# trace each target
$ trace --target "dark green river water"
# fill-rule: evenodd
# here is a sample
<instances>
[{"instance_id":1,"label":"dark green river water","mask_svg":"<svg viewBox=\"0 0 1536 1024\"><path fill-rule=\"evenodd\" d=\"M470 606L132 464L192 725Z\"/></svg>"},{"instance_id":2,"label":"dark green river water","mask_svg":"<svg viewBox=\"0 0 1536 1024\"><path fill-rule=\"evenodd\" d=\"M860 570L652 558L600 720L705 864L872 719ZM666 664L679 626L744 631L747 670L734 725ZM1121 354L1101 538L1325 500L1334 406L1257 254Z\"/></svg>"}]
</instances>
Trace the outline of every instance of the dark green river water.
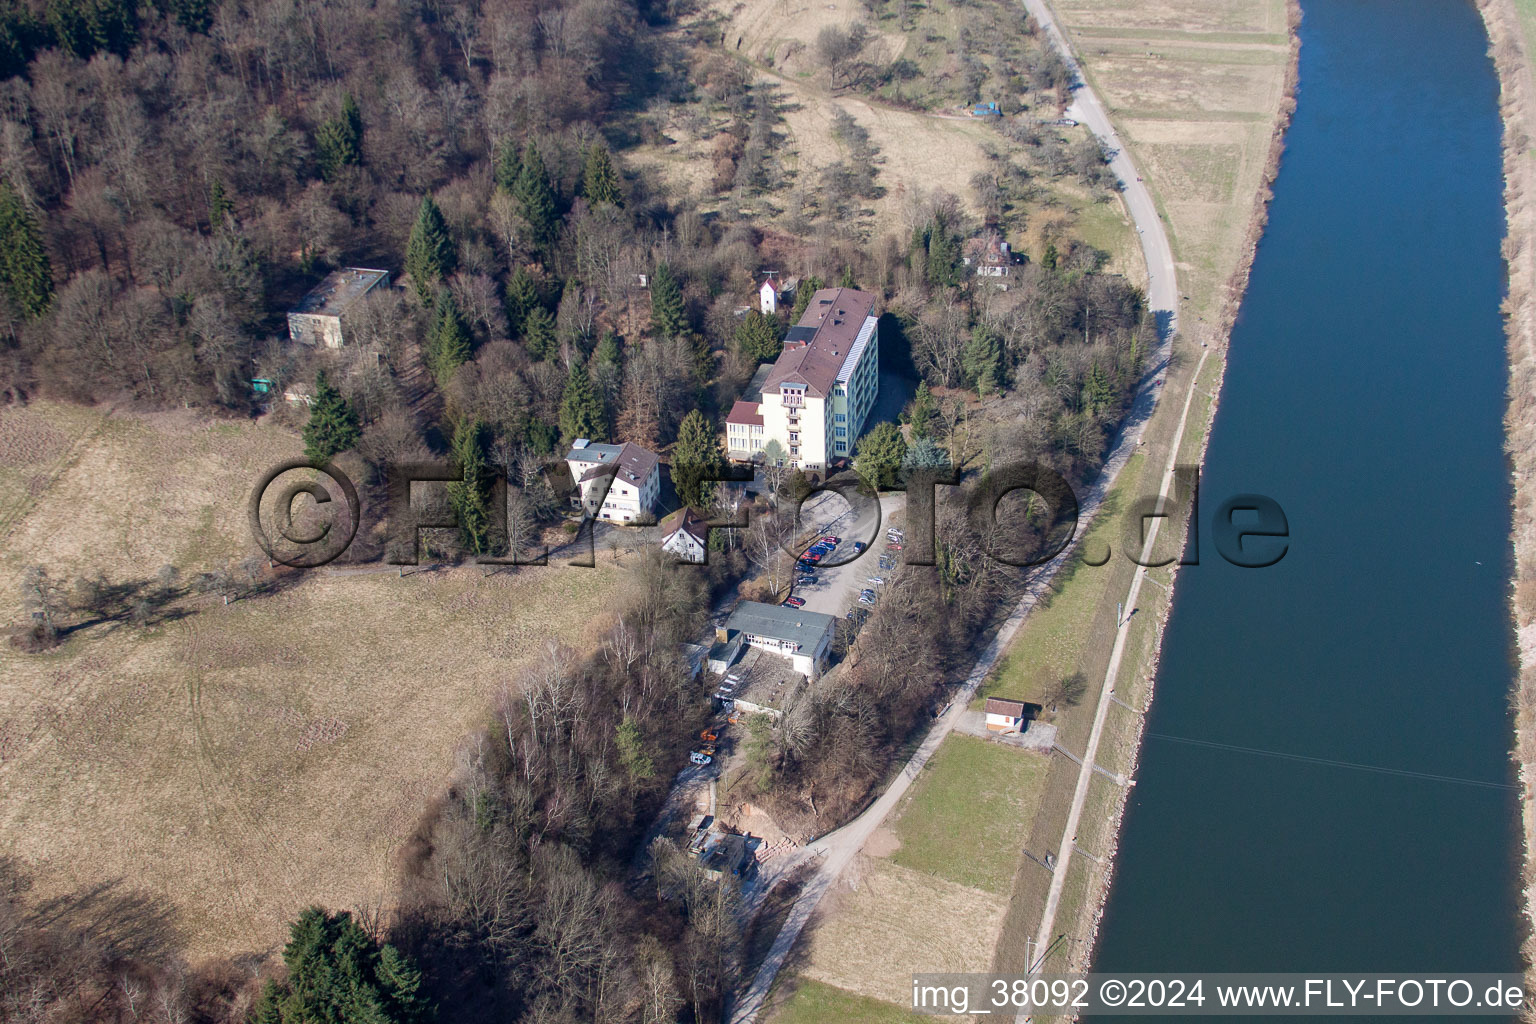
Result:
<instances>
[{"instance_id":1,"label":"dark green river water","mask_svg":"<svg viewBox=\"0 0 1536 1024\"><path fill-rule=\"evenodd\" d=\"M1480 19L1465 0L1303 0L1300 90L1268 222L1230 349L1229 367L1202 481L1202 564L1182 571L1163 650L1137 787L1133 790L1094 968L1103 971L1518 971L1518 800L1510 758L1513 630L1506 607L1510 488L1502 435L1506 372L1501 320L1503 223L1497 85ZM1292 534L1288 555L1272 569L1239 569L1221 560L1210 540L1209 521L1220 501L1239 491L1270 495L1284 507ZM1407 777L1191 745L1168 736L1442 776Z\"/></svg>"}]
</instances>

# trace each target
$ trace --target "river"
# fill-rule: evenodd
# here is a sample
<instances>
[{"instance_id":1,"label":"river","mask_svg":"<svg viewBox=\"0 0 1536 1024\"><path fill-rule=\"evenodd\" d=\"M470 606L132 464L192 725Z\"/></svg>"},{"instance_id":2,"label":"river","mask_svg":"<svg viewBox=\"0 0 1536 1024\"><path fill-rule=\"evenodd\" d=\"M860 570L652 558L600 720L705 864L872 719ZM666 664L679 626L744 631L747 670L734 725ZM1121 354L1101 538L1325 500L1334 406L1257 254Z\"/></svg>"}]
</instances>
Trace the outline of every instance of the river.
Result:
<instances>
[{"instance_id":1,"label":"river","mask_svg":"<svg viewBox=\"0 0 1536 1024\"><path fill-rule=\"evenodd\" d=\"M1201 564L1182 570L1167 630L1139 773L1129 804L1093 969L1107 971L1520 971L1518 800L1510 758L1513 631L1505 600L1511 571L1509 470L1502 452L1506 370L1501 318L1503 217L1498 90L1480 18L1466 0L1304 0L1298 102L1253 274L1231 342L1226 378L1202 479ZM1243 491L1270 495L1284 508L1291 531L1289 553L1273 568L1238 569L1219 558L1209 524L1221 500ZM1416 773L1408 776L1279 757L1275 753Z\"/></svg>"}]
</instances>

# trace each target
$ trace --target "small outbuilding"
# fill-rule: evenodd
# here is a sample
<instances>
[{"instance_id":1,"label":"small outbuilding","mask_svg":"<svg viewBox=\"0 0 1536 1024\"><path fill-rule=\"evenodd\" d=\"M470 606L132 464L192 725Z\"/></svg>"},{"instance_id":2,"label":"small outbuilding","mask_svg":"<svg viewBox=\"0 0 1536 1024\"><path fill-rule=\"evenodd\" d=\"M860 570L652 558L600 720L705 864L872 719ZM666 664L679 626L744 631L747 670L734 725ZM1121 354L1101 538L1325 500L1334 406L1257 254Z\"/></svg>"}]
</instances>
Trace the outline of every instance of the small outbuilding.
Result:
<instances>
[{"instance_id":1,"label":"small outbuilding","mask_svg":"<svg viewBox=\"0 0 1536 1024\"><path fill-rule=\"evenodd\" d=\"M986 728L990 731L1008 733L1023 732L1029 706L1020 701L988 697L984 706Z\"/></svg>"},{"instance_id":2,"label":"small outbuilding","mask_svg":"<svg viewBox=\"0 0 1536 1024\"><path fill-rule=\"evenodd\" d=\"M685 507L661 519L662 548L688 563L701 564L706 562L709 531L706 519L689 508Z\"/></svg>"}]
</instances>

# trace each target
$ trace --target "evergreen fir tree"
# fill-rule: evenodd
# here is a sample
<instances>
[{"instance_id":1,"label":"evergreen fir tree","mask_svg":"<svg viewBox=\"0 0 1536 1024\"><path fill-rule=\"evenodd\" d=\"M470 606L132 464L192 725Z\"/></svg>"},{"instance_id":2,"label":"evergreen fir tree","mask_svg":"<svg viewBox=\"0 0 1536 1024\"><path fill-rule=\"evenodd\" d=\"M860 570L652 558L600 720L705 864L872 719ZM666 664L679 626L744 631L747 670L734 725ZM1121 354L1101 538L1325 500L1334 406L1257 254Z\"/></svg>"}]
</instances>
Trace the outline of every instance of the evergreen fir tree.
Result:
<instances>
[{"instance_id":1,"label":"evergreen fir tree","mask_svg":"<svg viewBox=\"0 0 1536 1024\"><path fill-rule=\"evenodd\" d=\"M856 288L853 272L851 264L845 264L842 276L838 287L852 289Z\"/></svg>"},{"instance_id":2,"label":"evergreen fir tree","mask_svg":"<svg viewBox=\"0 0 1536 1024\"><path fill-rule=\"evenodd\" d=\"M979 395L986 396L1002 389L1002 365L1001 348L996 334L984 325L977 325L972 332L972 336L962 353L962 366L967 376L976 387Z\"/></svg>"},{"instance_id":3,"label":"evergreen fir tree","mask_svg":"<svg viewBox=\"0 0 1536 1024\"><path fill-rule=\"evenodd\" d=\"M938 446L932 437L925 436L914 441L907 449L903 457L902 465L903 469L943 468L951 464L948 453Z\"/></svg>"},{"instance_id":4,"label":"evergreen fir tree","mask_svg":"<svg viewBox=\"0 0 1536 1024\"><path fill-rule=\"evenodd\" d=\"M322 177L327 181L333 181L343 167L361 164L362 150L363 124L359 110L351 93L344 95L342 108L338 115L322 123L317 133L316 142Z\"/></svg>"},{"instance_id":5,"label":"evergreen fir tree","mask_svg":"<svg viewBox=\"0 0 1536 1024\"><path fill-rule=\"evenodd\" d=\"M581 362L577 361L572 366L562 397L560 412L560 426L562 434L568 441L579 437L592 439L606 437L608 433L602 400L593 387L587 371Z\"/></svg>"},{"instance_id":6,"label":"evergreen fir tree","mask_svg":"<svg viewBox=\"0 0 1536 1024\"><path fill-rule=\"evenodd\" d=\"M285 984L269 980L251 1013L254 1024L317 1024L321 1021L351 1024L424 1024L433 1010L420 996L421 976L416 966L391 946L381 947L345 912L334 915L312 906L294 922L282 956L289 973Z\"/></svg>"},{"instance_id":7,"label":"evergreen fir tree","mask_svg":"<svg viewBox=\"0 0 1536 1024\"><path fill-rule=\"evenodd\" d=\"M735 339L740 351L755 362L761 363L775 359L781 350L778 325L775 320L756 309L751 309L736 330Z\"/></svg>"},{"instance_id":8,"label":"evergreen fir tree","mask_svg":"<svg viewBox=\"0 0 1536 1024\"><path fill-rule=\"evenodd\" d=\"M907 257L907 267L926 273L929 238L929 225L923 225L914 229Z\"/></svg>"},{"instance_id":9,"label":"evergreen fir tree","mask_svg":"<svg viewBox=\"0 0 1536 1024\"><path fill-rule=\"evenodd\" d=\"M797 287L796 298L790 317L791 323L797 323L807 308L816 291L824 288L824 283L819 277L812 276L804 278Z\"/></svg>"},{"instance_id":10,"label":"evergreen fir tree","mask_svg":"<svg viewBox=\"0 0 1536 1024\"><path fill-rule=\"evenodd\" d=\"M1096 361L1091 367L1084 386L1084 403L1091 413L1097 416L1110 407L1114 396L1113 387L1108 375Z\"/></svg>"},{"instance_id":11,"label":"evergreen fir tree","mask_svg":"<svg viewBox=\"0 0 1536 1024\"><path fill-rule=\"evenodd\" d=\"M525 438L530 448L535 454L544 455L552 453L559 436L558 428L545 422L536 416L530 416L525 427Z\"/></svg>"},{"instance_id":12,"label":"evergreen fir tree","mask_svg":"<svg viewBox=\"0 0 1536 1024\"><path fill-rule=\"evenodd\" d=\"M536 361L544 361L554 356L558 351L558 342L554 319L547 309L541 305L535 305L524 318L523 329L523 343L530 356Z\"/></svg>"},{"instance_id":13,"label":"evergreen fir tree","mask_svg":"<svg viewBox=\"0 0 1536 1024\"><path fill-rule=\"evenodd\" d=\"M353 448L359 439L359 427L356 414L343 396L330 383L323 368L317 374L314 393L308 419L302 431L306 457L317 463L327 462L338 453Z\"/></svg>"},{"instance_id":14,"label":"evergreen fir tree","mask_svg":"<svg viewBox=\"0 0 1536 1024\"><path fill-rule=\"evenodd\" d=\"M53 288L50 260L35 219L8 182L0 181L0 285L15 311L24 318L33 319L43 314L51 303Z\"/></svg>"},{"instance_id":15,"label":"evergreen fir tree","mask_svg":"<svg viewBox=\"0 0 1536 1024\"><path fill-rule=\"evenodd\" d=\"M225 186L220 178L216 177L211 182L209 194L209 209L210 229L214 232L219 231L226 223L233 213L233 200L228 194Z\"/></svg>"},{"instance_id":16,"label":"evergreen fir tree","mask_svg":"<svg viewBox=\"0 0 1536 1024\"><path fill-rule=\"evenodd\" d=\"M651 328L659 337L672 338L681 333L687 325L681 290L668 265L664 263L658 266L650 281L651 309Z\"/></svg>"},{"instance_id":17,"label":"evergreen fir tree","mask_svg":"<svg viewBox=\"0 0 1536 1024\"><path fill-rule=\"evenodd\" d=\"M931 435L932 419L937 411L937 405L926 382L921 381L912 401L910 415L911 435L914 441Z\"/></svg>"},{"instance_id":18,"label":"evergreen fir tree","mask_svg":"<svg viewBox=\"0 0 1536 1024\"><path fill-rule=\"evenodd\" d=\"M189 32L193 33L206 34L213 24L214 0L170 0L169 8L178 24Z\"/></svg>"},{"instance_id":19,"label":"evergreen fir tree","mask_svg":"<svg viewBox=\"0 0 1536 1024\"><path fill-rule=\"evenodd\" d=\"M724 465L716 430L707 417L698 409L692 409L680 424L677 442L673 450L673 480L680 500L686 505L701 511L707 509L715 492L715 479L720 475Z\"/></svg>"},{"instance_id":20,"label":"evergreen fir tree","mask_svg":"<svg viewBox=\"0 0 1536 1024\"><path fill-rule=\"evenodd\" d=\"M252 1010L251 1019L252 1024L284 1024L282 1010L283 999L282 991L274 981L268 980L263 988L262 993Z\"/></svg>"},{"instance_id":21,"label":"evergreen fir tree","mask_svg":"<svg viewBox=\"0 0 1536 1024\"><path fill-rule=\"evenodd\" d=\"M506 288L505 308L512 336L517 337L523 332L525 318L539 302L539 292L533 279L524 266L520 265L514 269Z\"/></svg>"},{"instance_id":22,"label":"evergreen fir tree","mask_svg":"<svg viewBox=\"0 0 1536 1024\"><path fill-rule=\"evenodd\" d=\"M1041 264L1044 269L1054 271L1058 265L1059 255L1056 247L1053 242L1047 244L1041 259Z\"/></svg>"},{"instance_id":23,"label":"evergreen fir tree","mask_svg":"<svg viewBox=\"0 0 1536 1024\"><path fill-rule=\"evenodd\" d=\"M457 369L470 358L472 346L470 331L462 316L450 291L444 289L437 298L434 307L434 318L429 332L425 354L428 366L439 386L445 387Z\"/></svg>"},{"instance_id":24,"label":"evergreen fir tree","mask_svg":"<svg viewBox=\"0 0 1536 1024\"><path fill-rule=\"evenodd\" d=\"M905 439L896 425L887 421L878 424L857 442L855 465L858 474L876 486L885 488L894 485L908 448Z\"/></svg>"},{"instance_id":25,"label":"evergreen fir tree","mask_svg":"<svg viewBox=\"0 0 1536 1024\"><path fill-rule=\"evenodd\" d=\"M481 423L474 419L464 419L456 426L451 445L452 455L461 472L461 478L446 485L448 498L458 518L461 538L466 548L477 555L486 553L490 548L490 477L484 454Z\"/></svg>"},{"instance_id":26,"label":"evergreen fir tree","mask_svg":"<svg viewBox=\"0 0 1536 1024\"><path fill-rule=\"evenodd\" d=\"M587 150L583 179L583 194L591 204L609 203L617 207L624 205L620 178L613 165L611 155L605 143L596 142Z\"/></svg>"},{"instance_id":27,"label":"evergreen fir tree","mask_svg":"<svg viewBox=\"0 0 1536 1024\"><path fill-rule=\"evenodd\" d=\"M422 976L418 968L392 945L384 944L380 950L377 973L381 991L389 1001L393 1018L400 1024L417 1024L427 1017L427 1005L421 994Z\"/></svg>"},{"instance_id":28,"label":"evergreen fir tree","mask_svg":"<svg viewBox=\"0 0 1536 1024\"><path fill-rule=\"evenodd\" d=\"M604 332L594 352L594 358L599 366L607 367L621 371L623 366L623 356L619 337L613 330L609 329Z\"/></svg>"},{"instance_id":29,"label":"evergreen fir tree","mask_svg":"<svg viewBox=\"0 0 1536 1024\"><path fill-rule=\"evenodd\" d=\"M515 194L516 185L521 173L522 163L519 149L515 140L510 137L503 139L498 149L494 169L494 179L497 188L509 195Z\"/></svg>"},{"instance_id":30,"label":"evergreen fir tree","mask_svg":"<svg viewBox=\"0 0 1536 1024\"><path fill-rule=\"evenodd\" d=\"M942 220L937 220L930 234L928 246L926 274L929 283L937 287L951 287L959 284L958 268L960 256L958 240L952 235Z\"/></svg>"},{"instance_id":31,"label":"evergreen fir tree","mask_svg":"<svg viewBox=\"0 0 1536 1024\"><path fill-rule=\"evenodd\" d=\"M558 236L558 214L557 199L540 152L531 139L524 150L513 194L519 202L529 241L538 252L547 253Z\"/></svg>"},{"instance_id":32,"label":"evergreen fir tree","mask_svg":"<svg viewBox=\"0 0 1536 1024\"><path fill-rule=\"evenodd\" d=\"M410 238L404 264L422 302L430 305L436 288L456 268L456 248L442 213L429 194L423 198Z\"/></svg>"}]
</instances>

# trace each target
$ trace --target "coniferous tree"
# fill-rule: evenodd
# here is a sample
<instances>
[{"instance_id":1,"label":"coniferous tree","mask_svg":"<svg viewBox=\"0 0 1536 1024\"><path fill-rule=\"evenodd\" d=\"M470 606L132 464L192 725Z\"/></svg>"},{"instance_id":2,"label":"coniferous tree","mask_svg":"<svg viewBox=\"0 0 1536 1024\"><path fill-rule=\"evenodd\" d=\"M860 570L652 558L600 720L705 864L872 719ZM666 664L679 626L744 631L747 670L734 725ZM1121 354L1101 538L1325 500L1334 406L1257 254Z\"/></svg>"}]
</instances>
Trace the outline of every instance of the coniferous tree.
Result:
<instances>
[{"instance_id":1,"label":"coniferous tree","mask_svg":"<svg viewBox=\"0 0 1536 1024\"><path fill-rule=\"evenodd\" d=\"M937 405L928 386L926 381L921 381L912 401L910 414L911 436L914 441L921 438L930 436L933 416L937 413Z\"/></svg>"},{"instance_id":2,"label":"coniferous tree","mask_svg":"<svg viewBox=\"0 0 1536 1024\"><path fill-rule=\"evenodd\" d=\"M377 974L381 990L390 1003L394 1018L402 1024L416 1024L428 1016L428 1006L421 993L422 975L418 968L392 945L384 944L380 950Z\"/></svg>"},{"instance_id":3,"label":"coniferous tree","mask_svg":"<svg viewBox=\"0 0 1536 1024\"><path fill-rule=\"evenodd\" d=\"M448 498L458 519L461 536L466 548L478 555L488 552L491 542L490 477L484 453L481 422L474 419L464 419L456 426L451 445L454 460L461 470L461 478L447 484Z\"/></svg>"},{"instance_id":4,"label":"coniferous tree","mask_svg":"<svg viewBox=\"0 0 1536 1024\"><path fill-rule=\"evenodd\" d=\"M984 325L977 325L962 353L962 368L971 382L976 386L979 395L985 396L1001 390L1003 377L1001 348L997 334Z\"/></svg>"},{"instance_id":5,"label":"coniferous tree","mask_svg":"<svg viewBox=\"0 0 1536 1024\"><path fill-rule=\"evenodd\" d=\"M326 462L339 453L355 446L359 438L359 427L356 414L343 396L330 383L323 368L317 374L314 393L308 419L302 431L306 455L313 462Z\"/></svg>"},{"instance_id":6,"label":"coniferous tree","mask_svg":"<svg viewBox=\"0 0 1536 1024\"><path fill-rule=\"evenodd\" d=\"M620 178L612 162L611 154L605 144L598 142L588 148L583 177L583 194L591 204L608 203L621 208L624 204Z\"/></svg>"},{"instance_id":7,"label":"coniferous tree","mask_svg":"<svg viewBox=\"0 0 1536 1024\"><path fill-rule=\"evenodd\" d=\"M253 1010L253 1020L260 1024L422 1024L431 1017L431 1007L420 998L420 971L392 946L381 947L345 912L332 915L317 907L308 908L293 925L282 956L289 973L285 983L269 982Z\"/></svg>"},{"instance_id":8,"label":"coniferous tree","mask_svg":"<svg viewBox=\"0 0 1536 1024\"><path fill-rule=\"evenodd\" d=\"M687 326L681 290L668 265L664 263L658 266L650 281L651 309L651 327L659 337L672 338L681 333Z\"/></svg>"},{"instance_id":9,"label":"coniferous tree","mask_svg":"<svg viewBox=\"0 0 1536 1024\"><path fill-rule=\"evenodd\" d=\"M850 289L856 288L853 272L851 264L845 264L842 276L840 280L839 287Z\"/></svg>"},{"instance_id":10,"label":"coniferous tree","mask_svg":"<svg viewBox=\"0 0 1536 1024\"><path fill-rule=\"evenodd\" d=\"M937 287L951 287L959 284L959 273L960 253L958 241L950 232L946 224L940 219L935 221L928 243L926 273L929 283Z\"/></svg>"},{"instance_id":11,"label":"coniferous tree","mask_svg":"<svg viewBox=\"0 0 1536 1024\"><path fill-rule=\"evenodd\" d=\"M699 409L692 409L680 424L677 442L673 451L672 475L679 499L686 505L702 511L708 507L715 493L715 480L720 474L724 464L715 427Z\"/></svg>"},{"instance_id":12,"label":"coniferous tree","mask_svg":"<svg viewBox=\"0 0 1536 1024\"><path fill-rule=\"evenodd\" d=\"M520 151L515 140L510 136L502 140L498 149L493 173L496 187L509 195L514 195L522 166Z\"/></svg>"},{"instance_id":13,"label":"coniferous tree","mask_svg":"<svg viewBox=\"0 0 1536 1024\"><path fill-rule=\"evenodd\" d=\"M950 465L950 458L948 453L936 443L932 437L925 436L916 440L906 448L902 464L903 469L916 469L941 468Z\"/></svg>"},{"instance_id":14,"label":"coniferous tree","mask_svg":"<svg viewBox=\"0 0 1536 1024\"><path fill-rule=\"evenodd\" d=\"M1057 268L1059 257L1058 251L1053 242L1048 243L1042 255L1041 262L1042 267L1047 270L1053 271Z\"/></svg>"},{"instance_id":15,"label":"coniferous tree","mask_svg":"<svg viewBox=\"0 0 1536 1024\"><path fill-rule=\"evenodd\" d=\"M560 412L560 427L563 435L568 441L579 437L590 438L602 438L609 435L602 399L597 393L583 364L578 360L572 366L562 397Z\"/></svg>"},{"instance_id":16,"label":"coniferous tree","mask_svg":"<svg viewBox=\"0 0 1536 1024\"><path fill-rule=\"evenodd\" d=\"M209 196L209 209L210 229L215 232L219 231L226 223L233 212L233 200L228 194L226 187L220 178L216 177L211 181Z\"/></svg>"},{"instance_id":17,"label":"coniferous tree","mask_svg":"<svg viewBox=\"0 0 1536 1024\"><path fill-rule=\"evenodd\" d=\"M594 351L594 358L599 367L607 367L620 372L623 366L623 356L619 336L610 328L603 333Z\"/></svg>"},{"instance_id":18,"label":"coniferous tree","mask_svg":"<svg viewBox=\"0 0 1536 1024\"><path fill-rule=\"evenodd\" d=\"M404 263L405 269L423 303L430 305L437 286L452 273L456 266L456 248L443 215L429 194L423 198L410 238Z\"/></svg>"},{"instance_id":19,"label":"coniferous tree","mask_svg":"<svg viewBox=\"0 0 1536 1024\"><path fill-rule=\"evenodd\" d=\"M47 310L51 302L53 291L51 264L35 219L8 182L0 181L0 284L15 311L26 319L36 318Z\"/></svg>"},{"instance_id":20,"label":"coniferous tree","mask_svg":"<svg viewBox=\"0 0 1536 1024\"><path fill-rule=\"evenodd\" d=\"M1100 414L1110 407L1114 396L1113 387L1109 376L1096 361L1092 366L1084 384L1084 403L1090 412L1096 416Z\"/></svg>"},{"instance_id":21,"label":"coniferous tree","mask_svg":"<svg viewBox=\"0 0 1536 1024\"><path fill-rule=\"evenodd\" d=\"M434 316L427 340L426 353L428 367L440 387L446 386L457 369L470 358L472 348L470 331L450 291L444 289L437 298L434 307Z\"/></svg>"},{"instance_id":22,"label":"coniferous tree","mask_svg":"<svg viewBox=\"0 0 1536 1024\"><path fill-rule=\"evenodd\" d=\"M212 25L214 12L214 0L170 0L169 8L177 23L188 32L206 34Z\"/></svg>"},{"instance_id":23,"label":"coniferous tree","mask_svg":"<svg viewBox=\"0 0 1536 1024\"><path fill-rule=\"evenodd\" d=\"M518 176L512 193L519 202L529 241L540 254L547 253L558 235L558 216L557 199L542 157L536 145L530 139L522 154Z\"/></svg>"},{"instance_id":24,"label":"coniferous tree","mask_svg":"<svg viewBox=\"0 0 1536 1024\"><path fill-rule=\"evenodd\" d=\"M537 361L544 361L555 355L558 350L558 342L554 318L543 305L535 305L523 319L523 343L530 356Z\"/></svg>"},{"instance_id":25,"label":"coniferous tree","mask_svg":"<svg viewBox=\"0 0 1536 1024\"><path fill-rule=\"evenodd\" d=\"M251 1024L283 1024L282 1003L282 991L274 981L268 979L251 1013Z\"/></svg>"},{"instance_id":26,"label":"coniferous tree","mask_svg":"<svg viewBox=\"0 0 1536 1024\"><path fill-rule=\"evenodd\" d=\"M779 355L781 348L777 321L753 308L748 312L736 332L736 341L740 351L754 361L759 363L773 360Z\"/></svg>"},{"instance_id":27,"label":"coniferous tree","mask_svg":"<svg viewBox=\"0 0 1536 1024\"><path fill-rule=\"evenodd\" d=\"M792 323L798 321L808 307L814 293L824 287L824 283L820 278L812 276L803 279L797 287L796 298L790 317Z\"/></svg>"},{"instance_id":28,"label":"coniferous tree","mask_svg":"<svg viewBox=\"0 0 1536 1024\"><path fill-rule=\"evenodd\" d=\"M514 269L506 288L505 308L511 333L515 337L522 333L526 316L539 302L539 292L533 279L524 266L520 265Z\"/></svg>"},{"instance_id":29,"label":"coniferous tree","mask_svg":"<svg viewBox=\"0 0 1536 1024\"><path fill-rule=\"evenodd\" d=\"M894 484L907 450L905 439L896 425L887 421L878 424L859 440L856 449L855 466L860 476L880 487L889 487Z\"/></svg>"},{"instance_id":30,"label":"coniferous tree","mask_svg":"<svg viewBox=\"0 0 1536 1024\"><path fill-rule=\"evenodd\" d=\"M342 167L359 165L362 159L363 124L359 110L352 95L348 93L344 96L342 108L336 117L329 119L321 124L317 133L316 144L322 177L327 181L334 181Z\"/></svg>"}]
</instances>

